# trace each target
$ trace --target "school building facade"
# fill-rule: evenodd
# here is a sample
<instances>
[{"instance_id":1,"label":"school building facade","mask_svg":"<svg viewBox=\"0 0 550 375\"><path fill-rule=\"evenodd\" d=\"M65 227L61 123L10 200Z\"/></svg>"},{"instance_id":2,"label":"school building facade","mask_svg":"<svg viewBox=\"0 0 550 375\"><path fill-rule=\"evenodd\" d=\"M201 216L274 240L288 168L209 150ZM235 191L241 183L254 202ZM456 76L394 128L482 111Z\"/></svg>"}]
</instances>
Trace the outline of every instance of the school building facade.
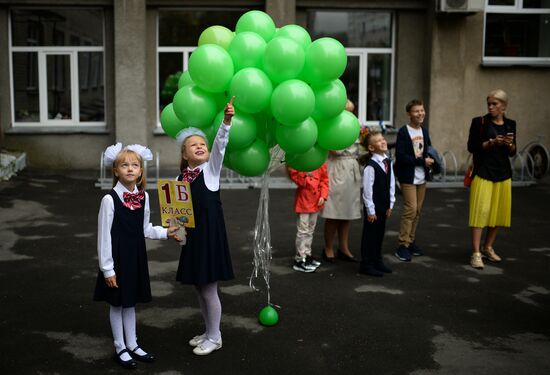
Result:
<instances>
[{"instance_id":1,"label":"school building facade","mask_svg":"<svg viewBox=\"0 0 550 375\"><path fill-rule=\"evenodd\" d=\"M101 151L114 142L145 144L160 154L161 166L174 167L179 163L179 147L160 129L159 114L173 94L167 84L171 74L184 70L201 32L210 25L222 25L234 30L238 17L253 8L269 13L278 27L295 23L306 28L314 40L328 35L342 42L348 54L348 66L342 78L350 98L356 103L361 124L399 126L406 122L405 103L414 98L424 99L432 141L440 151L453 151L462 167L467 158L466 141L471 118L486 113L485 96L493 88L503 88L510 95L509 116L518 122L518 148L540 135L546 143L550 143L550 0L269 0L265 1L245 0L80 0L0 0L0 146L5 149L24 151L31 167L58 169L98 169Z\"/></svg>"}]
</instances>

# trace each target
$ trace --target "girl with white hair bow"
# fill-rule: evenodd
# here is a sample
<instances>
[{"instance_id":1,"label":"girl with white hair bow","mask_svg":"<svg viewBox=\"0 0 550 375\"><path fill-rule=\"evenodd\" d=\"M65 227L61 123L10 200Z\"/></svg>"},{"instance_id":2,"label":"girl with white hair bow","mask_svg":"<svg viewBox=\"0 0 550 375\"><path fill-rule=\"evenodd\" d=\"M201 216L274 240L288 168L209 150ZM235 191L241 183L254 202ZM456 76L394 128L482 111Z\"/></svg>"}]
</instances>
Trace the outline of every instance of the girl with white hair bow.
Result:
<instances>
[{"instance_id":1,"label":"girl with white hair bow","mask_svg":"<svg viewBox=\"0 0 550 375\"><path fill-rule=\"evenodd\" d=\"M122 148L121 142L107 148L104 154L105 165L112 165L113 177L113 189L102 199L98 217L98 253L99 269L94 296L94 301L106 301L110 306L110 320L114 341L116 361L124 368L136 368L136 360L144 362L153 362L155 357L141 348L137 342L135 305L152 301L145 243L145 238L158 239L175 238L177 227L164 228L160 226L153 226L150 222L149 196L145 191L146 181L143 171L143 160L152 160L152 152L142 145L132 145Z\"/></svg>"}]
</instances>

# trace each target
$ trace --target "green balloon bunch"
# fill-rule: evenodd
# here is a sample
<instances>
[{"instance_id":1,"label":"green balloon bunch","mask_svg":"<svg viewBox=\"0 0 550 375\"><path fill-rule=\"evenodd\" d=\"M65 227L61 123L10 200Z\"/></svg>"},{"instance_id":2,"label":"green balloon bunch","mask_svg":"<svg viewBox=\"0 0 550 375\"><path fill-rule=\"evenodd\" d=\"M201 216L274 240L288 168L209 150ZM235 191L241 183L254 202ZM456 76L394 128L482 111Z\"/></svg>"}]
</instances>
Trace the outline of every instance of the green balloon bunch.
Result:
<instances>
[{"instance_id":1,"label":"green balloon bunch","mask_svg":"<svg viewBox=\"0 0 550 375\"><path fill-rule=\"evenodd\" d=\"M321 166L325 161L329 150L338 150L348 147L356 140L360 130L359 122L354 115L344 110L347 99L346 89L339 79L346 67L347 59L344 47L336 39L325 37L313 41L305 29L297 25L287 25L277 29L269 14L255 10L243 14L236 24L234 32L222 26L211 26L204 30L199 37L198 46L189 59L188 70L171 77L169 86L176 94L166 91L165 95L173 95L173 102L165 107L161 114L161 124L166 134L174 138L183 128L191 126L203 129L211 145L222 121L224 105L235 95L234 105L237 110L232 122L224 164L244 176L257 176L264 173L270 162L269 149L277 144L286 152L285 160L290 167L303 171L311 171Z\"/></svg>"}]
</instances>

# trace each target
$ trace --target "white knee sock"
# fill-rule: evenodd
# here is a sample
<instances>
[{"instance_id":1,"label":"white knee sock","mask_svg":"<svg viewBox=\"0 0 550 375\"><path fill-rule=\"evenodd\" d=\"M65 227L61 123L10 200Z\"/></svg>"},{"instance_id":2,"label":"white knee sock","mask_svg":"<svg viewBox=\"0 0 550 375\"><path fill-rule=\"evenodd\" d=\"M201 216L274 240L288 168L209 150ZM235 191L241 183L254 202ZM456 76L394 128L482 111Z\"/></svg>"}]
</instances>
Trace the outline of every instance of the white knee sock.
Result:
<instances>
[{"instance_id":1,"label":"white knee sock","mask_svg":"<svg viewBox=\"0 0 550 375\"><path fill-rule=\"evenodd\" d=\"M122 313L122 307L110 306L110 312L109 314L111 327L114 340L114 344L116 353L118 353L126 348L124 337L124 333ZM125 353L120 356L121 359L126 361L132 359L128 353Z\"/></svg>"}]
</instances>

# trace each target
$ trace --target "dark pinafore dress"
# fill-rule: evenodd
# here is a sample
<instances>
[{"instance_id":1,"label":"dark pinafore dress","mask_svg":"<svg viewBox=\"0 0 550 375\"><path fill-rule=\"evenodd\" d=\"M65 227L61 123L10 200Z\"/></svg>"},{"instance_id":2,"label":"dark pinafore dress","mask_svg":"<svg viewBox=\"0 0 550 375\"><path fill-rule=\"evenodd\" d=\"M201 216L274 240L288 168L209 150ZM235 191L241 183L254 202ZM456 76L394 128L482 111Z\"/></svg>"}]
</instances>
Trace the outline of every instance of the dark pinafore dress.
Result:
<instances>
[{"instance_id":1,"label":"dark pinafore dress","mask_svg":"<svg viewBox=\"0 0 550 375\"><path fill-rule=\"evenodd\" d=\"M195 221L195 228L187 228L187 243L182 248L176 279L183 284L202 285L218 281L226 281L234 278L226 231L220 194L220 190L214 192L209 190L205 184L203 171L190 183ZM181 174L177 181L183 180Z\"/></svg>"},{"instance_id":2,"label":"dark pinafore dress","mask_svg":"<svg viewBox=\"0 0 550 375\"><path fill-rule=\"evenodd\" d=\"M111 231L112 255L118 288L110 288L106 285L103 272L98 272L94 297L94 301L105 301L113 306L132 307L139 303L146 303L152 300L143 227L145 199L142 203L142 208L131 210L123 205L116 192L113 189L110 193L114 203L114 216Z\"/></svg>"}]
</instances>

